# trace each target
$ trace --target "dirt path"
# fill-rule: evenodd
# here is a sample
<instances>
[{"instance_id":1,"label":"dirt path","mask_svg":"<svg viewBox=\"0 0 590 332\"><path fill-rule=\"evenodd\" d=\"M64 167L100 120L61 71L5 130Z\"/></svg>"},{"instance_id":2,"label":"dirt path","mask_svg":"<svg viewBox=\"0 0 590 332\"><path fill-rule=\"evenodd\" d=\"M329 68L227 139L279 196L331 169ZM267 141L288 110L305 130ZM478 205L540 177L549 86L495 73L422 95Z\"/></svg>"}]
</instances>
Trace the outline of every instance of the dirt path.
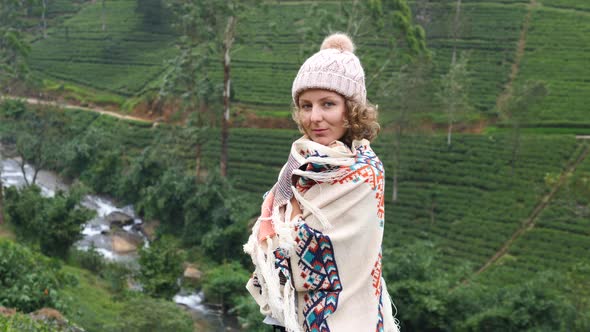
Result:
<instances>
[{"instance_id":1,"label":"dirt path","mask_svg":"<svg viewBox=\"0 0 590 332\"><path fill-rule=\"evenodd\" d=\"M580 163L590 154L590 146L586 146L577 158L567 166L566 170L562 172L558 181L549 193L542 197L539 203L521 226L504 244L478 271L473 274L477 275L485 271L497 261L506 254L509 249L514 242L516 240L527 231L534 228L536 220L539 215L547 206L552 200L555 195L565 182L569 174L572 174Z\"/></svg>"},{"instance_id":2,"label":"dirt path","mask_svg":"<svg viewBox=\"0 0 590 332\"><path fill-rule=\"evenodd\" d=\"M154 121L138 117L127 115L125 115L110 111L97 107L90 108L71 104L63 103L52 101L48 101L35 98L31 98L27 97L26 98L14 96L8 96L4 95L0 96L0 100L4 99L21 100L29 104L36 105L45 105L68 109L74 109L87 111L94 112L111 116L118 118L127 120L131 120L148 123L154 123Z\"/></svg>"},{"instance_id":3,"label":"dirt path","mask_svg":"<svg viewBox=\"0 0 590 332\"><path fill-rule=\"evenodd\" d=\"M496 103L496 108L501 110L508 101L512 95L513 91L513 83L517 76L519 72L521 62L525 52L527 35L530 24L533 9L537 4L537 0L531 0L527 7L527 13L524 20L520 34L517 48L514 63L512 64L511 71L509 75L508 82L506 83L502 92L498 97Z\"/></svg>"}]
</instances>

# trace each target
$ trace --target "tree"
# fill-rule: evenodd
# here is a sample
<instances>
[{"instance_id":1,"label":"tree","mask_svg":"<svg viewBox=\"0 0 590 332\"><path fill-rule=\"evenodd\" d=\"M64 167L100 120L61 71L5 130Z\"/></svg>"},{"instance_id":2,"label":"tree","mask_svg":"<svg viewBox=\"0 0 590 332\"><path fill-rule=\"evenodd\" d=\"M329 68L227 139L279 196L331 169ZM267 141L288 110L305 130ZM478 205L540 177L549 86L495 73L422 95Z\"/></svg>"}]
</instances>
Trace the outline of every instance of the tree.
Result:
<instances>
[{"instance_id":1,"label":"tree","mask_svg":"<svg viewBox=\"0 0 590 332\"><path fill-rule=\"evenodd\" d=\"M101 28L103 32L106 31L107 26L106 25L106 0L101 0Z\"/></svg>"},{"instance_id":2,"label":"tree","mask_svg":"<svg viewBox=\"0 0 590 332\"><path fill-rule=\"evenodd\" d=\"M14 79L25 79L29 71L26 59L30 51L30 46L22 34L20 27L19 15L25 7L25 2L17 0L0 0L0 88L2 88L9 82Z\"/></svg>"},{"instance_id":3,"label":"tree","mask_svg":"<svg viewBox=\"0 0 590 332\"><path fill-rule=\"evenodd\" d=\"M227 148L230 120L231 70L231 56L236 35L238 22L245 19L249 10L261 1L256 0L242 1L233 0L229 1L215 0L199 1L193 0L189 1L177 0L170 3L170 8L178 20L177 27L181 34L179 45L180 53L172 62L173 66L166 76L163 92L179 89L186 92L182 95L185 106L190 111L194 111L199 103L199 112L204 113L209 108L209 104L216 89L216 85L211 77L212 66L211 61L216 58L220 60L223 67L222 102L224 109L222 119L220 167L220 175L227 176ZM200 165L200 143L197 141L197 165ZM199 127L204 125L203 120L200 114L197 122ZM197 179L200 171L197 167Z\"/></svg>"},{"instance_id":4,"label":"tree","mask_svg":"<svg viewBox=\"0 0 590 332\"><path fill-rule=\"evenodd\" d=\"M461 28L461 18L460 20L461 12L461 0L456 0L456 9L452 27L453 49L451 64L453 66L456 62L456 55L457 43L459 36Z\"/></svg>"},{"instance_id":5,"label":"tree","mask_svg":"<svg viewBox=\"0 0 590 332\"><path fill-rule=\"evenodd\" d=\"M194 331L193 322L188 312L174 303L170 301L148 298L141 296L133 295L132 298L124 302L124 309L120 311L120 315L118 319L108 324L105 330L116 332L130 332L161 331L188 332Z\"/></svg>"},{"instance_id":6,"label":"tree","mask_svg":"<svg viewBox=\"0 0 590 332\"><path fill-rule=\"evenodd\" d=\"M391 124L394 130L394 162L392 194L392 201L396 202L398 198L399 177L402 169L401 144L405 129L407 128L411 119L411 113L421 109L414 104L425 99L416 97L425 86L430 68L430 52L426 46L425 32L421 26L413 24L411 11L406 1L400 0L390 0L388 1L369 1L369 6L373 19L374 24L380 39L388 45L388 52L385 59L379 67L367 81L367 89L371 88L375 82L380 81L375 88L378 97L388 96L392 90L396 98L400 101ZM394 72L393 76L388 77L382 74L390 71L396 58L402 58L402 64L398 72ZM391 31L398 32L392 36Z\"/></svg>"},{"instance_id":7,"label":"tree","mask_svg":"<svg viewBox=\"0 0 590 332\"><path fill-rule=\"evenodd\" d=\"M0 224L1 226L4 222L4 216L3 199L4 201L3 194L3 188L2 173L2 169L3 167L1 151L0 152Z\"/></svg>"},{"instance_id":8,"label":"tree","mask_svg":"<svg viewBox=\"0 0 590 332\"><path fill-rule=\"evenodd\" d=\"M499 110L505 119L510 123L512 128L511 133L511 161L510 159L512 176L514 176L515 172L516 164L520 155L521 141L521 130L522 124L529 120L529 111L533 106L541 101L549 92L545 83L540 81L527 81L521 86L516 87L511 93L507 101L500 104Z\"/></svg>"},{"instance_id":9,"label":"tree","mask_svg":"<svg viewBox=\"0 0 590 332\"><path fill-rule=\"evenodd\" d=\"M415 123L417 119L417 113L426 110L428 98L425 94L430 91L432 66L430 60L426 58L420 58L403 66L394 74L392 82L382 82L387 86L391 85L391 94L398 103L392 113L391 122L389 126L393 129L393 171L392 202L398 201L398 190L400 178L404 167L402 155L402 146L403 138Z\"/></svg>"},{"instance_id":10,"label":"tree","mask_svg":"<svg viewBox=\"0 0 590 332\"><path fill-rule=\"evenodd\" d=\"M232 262L222 264L211 269L205 274L203 285L203 289L205 296L209 302L221 304L226 309L233 307L237 305L242 291L251 274L238 263L234 261Z\"/></svg>"},{"instance_id":11,"label":"tree","mask_svg":"<svg viewBox=\"0 0 590 332\"><path fill-rule=\"evenodd\" d=\"M162 25L164 18L167 14L166 9L161 0L137 0L137 7L136 9L142 16L144 26L148 29L153 29L154 25L159 28L164 28L160 25Z\"/></svg>"},{"instance_id":12,"label":"tree","mask_svg":"<svg viewBox=\"0 0 590 332\"><path fill-rule=\"evenodd\" d=\"M3 239L0 239L0 279L0 303L4 306L24 312L30 312L45 307L51 307L60 309L63 305L63 299L61 295L61 290L66 284L67 280L64 276L58 263L42 255L31 250L21 244Z\"/></svg>"},{"instance_id":13,"label":"tree","mask_svg":"<svg viewBox=\"0 0 590 332\"><path fill-rule=\"evenodd\" d=\"M425 98L415 98L425 86L431 68L430 59L431 55L426 46L426 40L425 33L422 27L412 22L412 14L410 8L405 0L382 0L360 1L353 0L352 2L339 2L338 10L331 12L316 7L308 9L305 21L297 31L300 37L303 53L308 53L310 42L318 33L324 35L335 30L346 31L353 39L358 36L386 46L386 53L381 56L378 62L373 59L363 59L368 74L366 78L366 87L373 92L376 100L393 97L397 100L402 100L390 124L395 131L394 148L395 162L393 192L393 202L397 201L399 175L401 170L401 138L411 119L411 113L423 108ZM395 66L400 66L398 71Z\"/></svg>"},{"instance_id":14,"label":"tree","mask_svg":"<svg viewBox=\"0 0 590 332\"><path fill-rule=\"evenodd\" d=\"M447 139L447 145L451 146L453 125L456 120L457 115L472 110L468 98L467 88L469 87L469 74L467 68L468 56L463 52L458 62L455 62L454 56L448 72L441 77L441 82L437 97L441 100L442 106L447 115L448 122Z\"/></svg>"},{"instance_id":15,"label":"tree","mask_svg":"<svg viewBox=\"0 0 590 332\"><path fill-rule=\"evenodd\" d=\"M181 289L176 280L183 273L182 263L184 260L184 254L179 251L179 246L175 239L171 237L160 237L151 243L149 247L142 248L139 252L139 262L140 266L139 279L143 287L144 292L150 296L160 298L169 299Z\"/></svg>"},{"instance_id":16,"label":"tree","mask_svg":"<svg viewBox=\"0 0 590 332\"><path fill-rule=\"evenodd\" d=\"M64 258L72 244L81 239L83 224L92 218L95 213L79 205L85 189L73 187L68 193L58 191L55 196L51 198L42 196L40 188L35 185L31 185L20 190L13 187L6 189L6 213L10 221L16 228L17 237L39 246L41 252L49 256Z\"/></svg>"},{"instance_id":17,"label":"tree","mask_svg":"<svg viewBox=\"0 0 590 332\"><path fill-rule=\"evenodd\" d=\"M24 178L26 185L32 185L36 183L37 177L40 170L49 168L58 164L59 150L61 149L63 136L60 130L59 124L64 123L60 118L63 114L59 112L54 112L43 110L28 110L27 112L23 102L18 102L11 106L14 109L7 115L9 119L16 120L8 134L14 144L7 151L7 155L12 156L19 157L19 165ZM32 177L28 177L26 171L26 165L30 165L34 167Z\"/></svg>"},{"instance_id":18,"label":"tree","mask_svg":"<svg viewBox=\"0 0 590 332\"><path fill-rule=\"evenodd\" d=\"M42 10L41 19L42 23L41 28L42 28L43 38L47 38L47 23L46 19L47 5L47 0L42 0Z\"/></svg>"}]
</instances>

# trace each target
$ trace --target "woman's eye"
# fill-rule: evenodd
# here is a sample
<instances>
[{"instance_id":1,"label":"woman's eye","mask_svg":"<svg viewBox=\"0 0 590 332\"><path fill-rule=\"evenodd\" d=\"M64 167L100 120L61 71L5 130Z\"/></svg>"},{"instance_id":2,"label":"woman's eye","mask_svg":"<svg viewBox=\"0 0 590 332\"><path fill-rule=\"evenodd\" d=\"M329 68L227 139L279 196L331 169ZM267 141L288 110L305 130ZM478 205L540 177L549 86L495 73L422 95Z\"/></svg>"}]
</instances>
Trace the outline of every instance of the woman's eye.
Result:
<instances>
[{"instance_id":1,"label":"woman's eye","mask_svg":"<svg viewBox=\"0 0 590 332\"><path fill-rule=\"evenodd\" d=\"M330 107L335 106L335 103L330 101L326 102L324 104L325 107Z\"/></svg>"},{"instance_id":2,"label":"woman's eye","mask_svg":"<svg viewBox=\"0 0 590 332\"><path fill-rule=\"evenodd\" d=\"M302 104L301 107L302 110L309 110L311 109L311 105L309 104Z\"/></svg>"}]
</instances>

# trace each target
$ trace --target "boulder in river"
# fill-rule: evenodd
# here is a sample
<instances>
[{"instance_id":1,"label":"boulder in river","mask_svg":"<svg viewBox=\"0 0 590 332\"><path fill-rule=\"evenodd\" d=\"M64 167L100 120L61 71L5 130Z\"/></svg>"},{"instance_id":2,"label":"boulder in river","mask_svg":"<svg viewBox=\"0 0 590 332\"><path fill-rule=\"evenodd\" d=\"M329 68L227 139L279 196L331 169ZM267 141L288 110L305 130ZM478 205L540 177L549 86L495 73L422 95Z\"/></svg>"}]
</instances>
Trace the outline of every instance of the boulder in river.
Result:
<instances>
[{"instance_id":1,"label":"boulder in river","mask_svg":"<svg viewBox=\"0 0 590 332\"><path fill-rule=\"evenodd\" d=\"M121 228L124 226L130 225L134 223L134 218L122 212L118 211L114 211L109 214L105 217L105 220L109 222L112 228L113 226Z\"/></svg>"},{"instance_id":2,"label":"boulder in river","mask_svg":"<svg viewBox=\"0 0 590 332\"><path fill-rule=\"evenodd\" d=\"M198 281L202 278L203 273L193 265L192 264L188 264L184 271L183 276L185 279L189 279L193 280Z\"/></svg>"},{"instance_id":3,"label":"boulder in river","mask_svg":"<svg viewBox=\"0 0 590 332\"><path fill-rule=\"evenodd\" d=\"M143 231L143 233L149 241L153 241L155 238L157 229L160 224L161 223L157 220L148 220L143 223L142 233Z\"/></svg>"},{"instance_id":4,"label":"boulder in river","mask_svg":"<svg viewBox=\"0 0 590 332\"><path fill-rule=\"evenodd\" d=\"M128 233L120 232L116 232L118 233L112 235L111 240L112 238L112 248L115 253L120 254L124 254L133 252L137 251L138 247L142 244L142 237L132 235Z\"/></svg>"}]
</instances>

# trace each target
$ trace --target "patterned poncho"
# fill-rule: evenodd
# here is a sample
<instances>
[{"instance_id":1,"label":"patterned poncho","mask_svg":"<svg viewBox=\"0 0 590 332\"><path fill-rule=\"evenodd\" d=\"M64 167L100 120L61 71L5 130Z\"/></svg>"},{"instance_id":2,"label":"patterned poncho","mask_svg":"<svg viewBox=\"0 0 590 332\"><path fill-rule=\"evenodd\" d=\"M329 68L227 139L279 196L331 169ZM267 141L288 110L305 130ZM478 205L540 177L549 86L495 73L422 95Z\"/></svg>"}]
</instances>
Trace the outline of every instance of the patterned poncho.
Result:
<instances>
[{"instance_id":1,"label":"patterned poncho","mask_svg":"<svg viewBox=\"0 0 590 332\"><path fill-rule=\"evenodd\" d=\"M381 247L384 223L384 172L382 164L371 148L367 140L353 141L352 150L339 141L325 147L304 137L293 143L289 159L281 171L277 182L269 192L265 204L270 211L257 220L245 249L251 256L256 269L246 287L261 307L261 312L283 323L288 331L355 332L376 331L395 332L399 330L392 313L392 304L381 274ZM292 210L291 199L294 195L301 207L302 213L291 219ZM265 223L272 222L272 236L260 239L260 234Z\"/></svg>"}]
</instances>

